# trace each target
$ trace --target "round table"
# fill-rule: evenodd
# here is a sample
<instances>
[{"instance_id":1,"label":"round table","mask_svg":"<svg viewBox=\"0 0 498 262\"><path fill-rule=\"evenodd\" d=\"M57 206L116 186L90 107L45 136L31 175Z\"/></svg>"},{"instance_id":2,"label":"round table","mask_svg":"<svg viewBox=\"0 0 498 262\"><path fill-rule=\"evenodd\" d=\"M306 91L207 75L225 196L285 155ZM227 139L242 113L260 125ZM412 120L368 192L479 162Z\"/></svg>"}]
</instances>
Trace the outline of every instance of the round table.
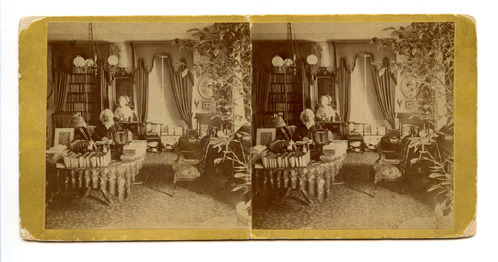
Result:
<instances>
[{"instance_id":1,"label":"round table","mask_svg":"<svg viewBox=\"0 0 498 262\"><path fill-rule=\"evenodd\" d=\"M108 166L102 167L68 168L58 168L57 173L58 178L57 179L58 183L63 178L64 190L85 188L86 190L83 197L87 197L91 190L99 190L108 202L112 203L110 195L116 196L120 202L122 202L131 195L131 184L135 181L135 177L138 173L143 164L146 155L142 156L130 161L112 161ZM60 190L62 186L58 185L58 190Z\"/></svg>"}]
</instances>

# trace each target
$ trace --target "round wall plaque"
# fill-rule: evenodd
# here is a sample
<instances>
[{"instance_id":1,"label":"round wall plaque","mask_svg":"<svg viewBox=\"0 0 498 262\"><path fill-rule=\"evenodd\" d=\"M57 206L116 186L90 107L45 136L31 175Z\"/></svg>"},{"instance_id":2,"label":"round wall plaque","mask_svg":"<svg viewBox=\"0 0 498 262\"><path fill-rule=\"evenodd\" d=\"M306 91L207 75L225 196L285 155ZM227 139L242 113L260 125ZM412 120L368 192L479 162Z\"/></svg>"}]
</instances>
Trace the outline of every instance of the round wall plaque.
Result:
<instances>
[{"instance_id":1,"label":"round wall plaque","mask_svg":"<svg viewBox=\"0 0 498 262\"><path fill-rule=\"evenodd\" d=\"M210 99L213 95L213 88L212 83L213 83L212 79L208 78L204 77L206 78L201 79L198 85L198 89L200 96L206 99Z\"/></svg>"},{"instance_id":2,"label":"round wall plaque","mask_svg":"<svg viewBox=\"0 0 498 262\"><path fill-rule=\"evenodd\" d=\"M408 98L413 98L417 96L420 90L417 81L418 80L414 77L409 77L405 78L402 84L401 89L403 95Z\"/></svg>"}]
</instances>

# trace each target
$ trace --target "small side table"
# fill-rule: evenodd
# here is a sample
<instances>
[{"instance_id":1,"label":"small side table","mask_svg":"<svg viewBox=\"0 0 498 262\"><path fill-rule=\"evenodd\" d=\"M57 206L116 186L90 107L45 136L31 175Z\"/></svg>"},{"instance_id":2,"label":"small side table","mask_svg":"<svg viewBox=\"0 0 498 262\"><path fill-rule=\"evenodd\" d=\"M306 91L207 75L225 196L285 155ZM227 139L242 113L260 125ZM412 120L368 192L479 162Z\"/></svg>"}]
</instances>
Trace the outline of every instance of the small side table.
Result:
<instances>
[{"instance_id":1,"label":"small side table","mask_svg":"<svg viewBox=\"0 0 498 262\"><path fill-rule=\"evenodd\" d=\"M363 136L357 135L353 136L348 136L347 140L348 142L348 150L353 150L357 148L359 148L360 152L365 152L365 144ZM356 142L358 142L360 143L359 147L355 146L354 146L351 144Z\"/></svg>"}]
</instances>

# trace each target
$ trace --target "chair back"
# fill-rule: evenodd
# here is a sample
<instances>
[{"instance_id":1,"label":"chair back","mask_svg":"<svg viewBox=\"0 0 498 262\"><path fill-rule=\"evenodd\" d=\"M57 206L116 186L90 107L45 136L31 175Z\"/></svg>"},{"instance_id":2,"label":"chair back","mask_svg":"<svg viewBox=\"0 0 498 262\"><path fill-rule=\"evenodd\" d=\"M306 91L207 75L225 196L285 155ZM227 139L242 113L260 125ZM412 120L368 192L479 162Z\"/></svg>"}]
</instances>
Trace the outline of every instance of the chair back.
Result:
<instances>
[{"instance_id":1,"label":"chair back","mask_svg":"<svg viewBox=\"0 0 498 262\"><path fill-rule=\"evenodd\" d=\"M347 129L348 129L347 132L348 136L363 136L363 126L364 124L353 122L348 122Z\"/></svg>"},{"instance_id":2,"label":"chair back","mask_svg":"<svg viewBox=\"0 0 498 262\"><path fill-rule=\"evenodd\" d=\"M52 114L52 122L53 128L55 131L55 128L64 128L68 127L72 116L72 112L62 111L60 112L56 112Z\"/></svg>"},{"instance_id":3,"label":"chair back","mask_svg":"<svg viewBox=\"0 0 498 262\"><path fill-rule=\"evenodd\" d=\"M412 159L408 156L414 151L414 148L410 148L410 144L411 140L407 137L405 137L402 141L399 154L400 164L400 170L403 175L405 171L409 164L410 159Z\"/></svg>"},{"instance_id":4,"label":"chair back","mask_svg":"<svg viewBox=\"0 0 498 262\"><path fill-rule=\"evenodd\" d=\"M162 132L162 124L158 123L147 122L146 125L146 137L157 137L161 136Z\"/></svg>"}]
</instances>

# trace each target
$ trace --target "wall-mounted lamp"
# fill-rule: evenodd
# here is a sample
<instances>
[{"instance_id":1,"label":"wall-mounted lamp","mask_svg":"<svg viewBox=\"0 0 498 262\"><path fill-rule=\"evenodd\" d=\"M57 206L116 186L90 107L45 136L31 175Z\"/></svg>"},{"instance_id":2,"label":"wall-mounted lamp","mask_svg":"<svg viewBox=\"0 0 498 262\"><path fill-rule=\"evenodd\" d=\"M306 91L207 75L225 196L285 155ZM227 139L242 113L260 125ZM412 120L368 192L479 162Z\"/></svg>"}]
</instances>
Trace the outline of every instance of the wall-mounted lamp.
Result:
<instances>
[{"instance_id":1,"label":"wall-mounted lamp","mask_svg":"<svg viewBox=\"0 0 498 262\"><path fill-rule=\"evenodd\" d=\"M276 56L272 59L272 65L275 67L279 67L283 66L283 64L284 60L278 55L274 55Z\"/></svg>"},{"instance_id":2,"label":"wall-mounted lamp","mask_svg":"<svg viewBox=\"0 0 498 262\"><path fill-rule=\"evenodd\" d=\"M311 54L307 57L307 63L312 66L316 65L318 61L318 58L315 56L317 55Z\"/></svg>"}]
</instances>

